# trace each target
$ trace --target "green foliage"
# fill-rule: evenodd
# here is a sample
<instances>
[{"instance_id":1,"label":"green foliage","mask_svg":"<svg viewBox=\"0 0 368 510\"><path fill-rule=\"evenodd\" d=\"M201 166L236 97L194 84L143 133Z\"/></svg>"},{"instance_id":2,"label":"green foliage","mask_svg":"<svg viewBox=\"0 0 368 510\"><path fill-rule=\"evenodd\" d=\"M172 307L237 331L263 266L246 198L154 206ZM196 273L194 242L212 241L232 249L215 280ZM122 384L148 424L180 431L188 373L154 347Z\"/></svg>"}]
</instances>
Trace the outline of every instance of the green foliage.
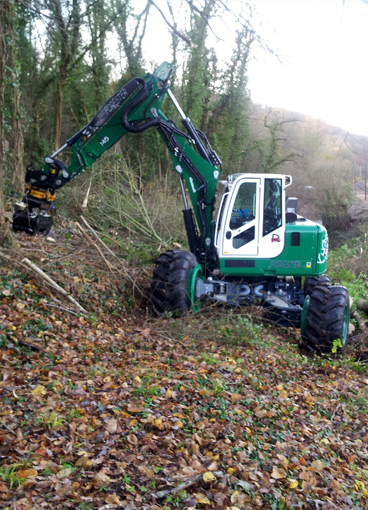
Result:
<instances>
[{"instance_id":1,"label":"green foliage","mask_svg":"<svg viewBox=\"0 0 368 510\"><path fill-rule=\"evenodd\" d=\"M336 354L337 350L342 348L342 343L340 339L335 339L333 342L333 346L331 350L332 353L335 354Z\"/></svg>"},{"instance_id":2,"label":"green foliage","mask_svg":"<svg viewBox=\"0 0 368 510\"><path fill-rule=\"evenodd\" d=\"M244 313L244 310L233 309L231 308L225 310L215 309L211 306L205 303L202 307L200 314L189 314L185 317L173 319L167 314L168 325L170 326L170 333L176 338L180 339L188 337L198 341L203 340L203 336L212 340L216 340L222 344L228 344L233 346L240 345L254 344L261 345L267 348L269 344L263 337L264 326L258 322L255 316L251 313ZM216 364L216 357L212 356L204 355L204 359L208 365ZM198 326L198 321L202 322L206 325L205 329Z\"/></svg>"},{"instance_id":3,"label":"green foliage","mask_svg":"<svg viewBox=\"0 0 368 510\"><path fill-rule=\"evenodd\" d=\"M175 243L186 243L186 235L184 230L182 214L182 200L177 189L170 188L166 182L145 183L143 177L147 165L132 166L130 160L120 155L108 154L93 166L92 181L92 187L89 200L87 216L102 227L121 247L129 260L137 260L137 253L142 263L157 258L157 249ZM84 197L84 193L81 194L81 185L80 180L77 185L75 198L79 203ZM90 185L87 179L82 189Z\"/></svg>"},{"instance_id":4,"label":"green foliage","mask_svg":"<svg viewBox=\"0 0 368 510\"><path fill-rule=\"evenodd\" d=\"M17 469L20 466L16 465L12 465L10 466L0 466L0 480L4 481L5 483L9 485L10 489L11 489L20 485L23 481Z\"/></svg>"},{"instance_id":5,"label":"green foliage","mask_svg":"<svg viewBox=\"0 0 368 510\"><path fill-rule=\"evenodd\" d=\"M35 423L39 425L43 425L48 429L51 431L55 429L60 427L65 421L65 419L61 418L56 412L52 411L51 413L40 414L39 417L35 418Z\"/></svg>"},{"instance_id":6,"label":"green foliage","mask_svg":"<svg viewBox=\"0 0 368 510\"><path fill-rule=\"evenodd\" d=\"M368 233L363 231L359 237L349 240L349 244L345 244L339 248L336 248L330 251L328 261L328 274L330 279L333 283L337 283L346 286L354 302L359 298L368 299L368 276L366 270L368 262Z\"/></svg>"}]
</instances>

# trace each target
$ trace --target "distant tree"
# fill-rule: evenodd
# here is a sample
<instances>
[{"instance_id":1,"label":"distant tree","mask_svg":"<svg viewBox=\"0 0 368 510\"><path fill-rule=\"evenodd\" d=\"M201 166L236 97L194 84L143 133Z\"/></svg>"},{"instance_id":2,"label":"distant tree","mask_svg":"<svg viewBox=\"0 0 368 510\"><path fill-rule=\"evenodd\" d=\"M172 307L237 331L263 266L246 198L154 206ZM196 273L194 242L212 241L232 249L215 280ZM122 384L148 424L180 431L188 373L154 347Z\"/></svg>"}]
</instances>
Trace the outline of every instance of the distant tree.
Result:
<instances>
[{"instance_id":1,"label":"distant tree","mask_svg":"<svg viewBox=\"0 0 368 510\"><path fill-rule=\"evenodd\" d=\"M111 11L108 9L104 0L95 0L92 4L88 12L88 21L89 31L91 35L91 43L90 54L92 59L91 72L93 77L95 92L95 110L98 110L106 99L109 93L109 75L110 67L106 58L106 40L107 32L106 27L112 15Z\"/></svg>"},{"instance_id":2,"label":"distant tree","mask_svg":"<svg viewBox=\"0 0 368 510\"><path fill-rule=\"evenodd\" d=\"M64 89L70 72L75 66L79 56L81 21L81 8L79 0L74 0L70 3L63 0L51 0L46 3L52 14L52 18L54 35L53 36L58 48L58 72L56 98L55 107L55 151L61 146L61 134L62 114Z\"/></svg>"},{"instance_id":3,"label":"distant tree","mask_svg":"<svg viewBox=\"0 0 368 510\"><path fill-rule=\"evenodd\" d=\"M247 88L247 67L251 45L254 39L247 27L243 26L236 34L236 45L228 66L218 76L218 80L221 84L218 91L214 95L214 99L211 105L211 114L209 118L208 129L209 136L215 140L222 159L229 172L242 171L246 151L249 144L249 133L248 112L250 99Z\"/></svg>"},{"instance_id":4,"label":"distant tree","mask_svg":"<svg viewBox=\"0 0 368 510\"><path fill-rule=\"evenodd\" d=\"M207 42L209 22L218 9L217 0L204 0L200 9L198 8L194 9L194 2L188 2L192 8L190 12L190 26L189 37L192 43L188 51L187 63L184 69L182 85L185 91L184 96L185 100L183 105L186 113L191 119L193 124L204 130L208 116L210 103L212 94L211 87L211 77L210 62L212 53L208 47Z\"/></svg>"},{"instance_id":5,"label":"distant tree","mask_svg":"<svg viewBox=\"0 0 368 510\"><path fill-rule=\"evenodd\" d=\"M5 124L6 120L5 113L5 98L6 86L8 78L7 66L12 43L13 45L12 36L13 16L14 16L12 0L3 0L0 4L0 242L3 241L7 234L7 224L5 220L4 191L6 160L7 153L5 135Z\"/></svg>"},{"instance_id":6,"label":"distant tree","mask_svg":"<svg viewBox=\"0 0 368 510\"><path fill-rule=\"evenodd\" d=\"M119 40L123 47L125 56L127 60L127 78L141 75L144 68L143 63L143 56L142 43L146 33L149 13L151 3L148 1L142 10L136 14L131 0L112 0L113 4L113 21Z\"/></svg>"}]
</instances>

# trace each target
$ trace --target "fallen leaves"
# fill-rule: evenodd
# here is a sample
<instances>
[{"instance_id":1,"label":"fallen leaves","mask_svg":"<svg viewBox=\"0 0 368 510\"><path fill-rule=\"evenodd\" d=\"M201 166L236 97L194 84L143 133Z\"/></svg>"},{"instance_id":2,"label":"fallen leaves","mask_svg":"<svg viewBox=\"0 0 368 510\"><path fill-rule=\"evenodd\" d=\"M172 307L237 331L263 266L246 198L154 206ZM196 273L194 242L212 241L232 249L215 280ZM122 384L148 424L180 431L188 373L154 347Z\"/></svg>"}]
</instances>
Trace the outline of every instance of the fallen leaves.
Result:
<instances>
[{"instance_id":1,"label":"fallen leaves","mask_svg":"<svg viewBox=\"0 0 368 510\"><path fill-rule=\"evenodd\" d=\"M285 469L281 468L276 467L278 466L273 466L273 469L271 475L274 479L278 480L283 479L287 477L287 473L286 473Z\"/></svg>"},{"instance_id":2,"label":"fallen leaves","mask_svg":"<svg viewBox=\"0 0 368 510\"><path fill-rule=\"evenodd\" d=\"M32 391L31 389L31 393L35 396L41 396L46 394L47 392L46 388L44 386L40 385L37 385Z\"/></svg>"},{"instance_id":3,"label":"fallen leaves","mask_svg":"<svg viewBox=\"0 0 368 510\"><path fill-rule=\"evenodd\" d=\"M207 471L207 472L203 474L203 480L206 482L211 482L215 480L216 480L216 478L214 474L210 471Z\"/></svg>"},{"instance_id":4,"label":"fallen leaves","mask_svg":"<svg viewBox=\"0 0 368 510\"><path fill-rule=\"evenodd\" d=\"M112 481L110 477L102 470L97 473L94 476L92 482L93 480L93 485L98 488L101 488L107 485L110 485Z\"/></svg>"},{"instance_id":5,"label":"fallen leaves","mask_svg":"<svg viewBox=\"0 0 368 510\"><path fill-rule=\"evenodd\" d=\"M365 475L367 471L368 425L366 409L367 386L359 374L304 360L290 345L283 349L280 337L271 347L245 341L238 345L224 345L210 338L211 317L189 317L181 323L166 319L156 326L175 329L179 323L189 332L177 343L165 329L162 336L152 323L140 329L139 321L132 319L128 325L125 313L111 314L119 304L113 302L106 310L100 302L110 300L113 289L106 275L90 278L76 264L57 268L73 285L78 298L83 304L93 303L96 319L80 317L51 306L50 297L44 288L30 285L14 274L9 293L0 292L0 358L2 365L0 376L0 454L3 464L0 468L0 504L29 510L33 507L60 510L66 508L126 508L141 510L170 507L186 508L296 508L312 499L341 508L366 505L368 493ZM203 339L194 342L188 326L200 329L205 319L209 332L203 330ZM36 351L16 341L25 338L42 347L43 351ZM88 299L83 300L78 292L82 285ZM176 492L188 479L196 482Z\"/></svg>"},{"instance_id":6,"label":"fallen leaves","mask_svg":"<svg viewBox=\"0 0 368 510\"><path fill-rule=\"evenodd\" d=\"M109 420L107 424L106 429L111 434L116 432L118 425L118 421L114 418L113 418Z\"/></svg>"}]
</instances>

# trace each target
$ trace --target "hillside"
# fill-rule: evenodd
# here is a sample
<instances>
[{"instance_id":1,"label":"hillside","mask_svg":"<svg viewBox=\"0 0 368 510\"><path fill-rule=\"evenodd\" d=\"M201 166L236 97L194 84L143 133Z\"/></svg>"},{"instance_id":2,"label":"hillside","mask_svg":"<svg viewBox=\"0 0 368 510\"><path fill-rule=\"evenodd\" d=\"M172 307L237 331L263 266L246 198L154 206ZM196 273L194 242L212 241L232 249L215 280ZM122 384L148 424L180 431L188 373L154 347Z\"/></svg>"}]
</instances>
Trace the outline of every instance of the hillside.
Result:
<instances>
[{"instance_id":1,"label":"hillside","mask_svg":"<svg viewBox=\"0 0 368 510\"><path fill-rule=\"evenodd\" d=\"M353 199L353 193L359 184L367 180L368 137L353 134L302 113L289 111L285 109L251 104L249 113L250 137L247 155L243 168L247 171L291 174L294 183L288 190L288 195L298 197L300 213L315 221L321 221L333 231L337 227L341 231L350 227L344 223L346 207Z\"/></svg>"},{"instance_id":2,"label":"hillside","mask_svg":"<svg viewBox=\"0 0 368 510\"><path fill-rule=\"evenodd\" d=\"M260 322L258 309L227 310L206 306L196 315L189 314L185 319L152 318L146 309L144 295L149 283L150 271L128 266L120 256L118 260L89 234L69 224L57 226L54 243L17 234L14 247L2 250L0 297L0 460L0 508L13 509L169 509L174 508L199 509L366 508L368 496L368 465L367 376L342 357L317 356L299 349L299 330L276 329ZM88 313L81 312L21 262L26 257L35 263L72 295Z\"/></svg>"}]
</instances>

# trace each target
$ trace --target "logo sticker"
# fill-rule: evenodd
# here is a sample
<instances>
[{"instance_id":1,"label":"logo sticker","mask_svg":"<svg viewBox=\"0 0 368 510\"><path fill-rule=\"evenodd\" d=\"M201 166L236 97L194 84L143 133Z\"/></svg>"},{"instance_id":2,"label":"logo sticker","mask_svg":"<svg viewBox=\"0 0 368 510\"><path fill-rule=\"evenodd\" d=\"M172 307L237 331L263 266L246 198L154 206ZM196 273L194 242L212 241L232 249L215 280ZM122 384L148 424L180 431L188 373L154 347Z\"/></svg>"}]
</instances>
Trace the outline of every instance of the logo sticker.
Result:
<instances>
[{"instance_id":1,"label":"logo sticker","mask_svg":"<svg viewBox=\"0 0 368 510\"><path fill-rule=\"evenodd\" d=\"M272 234L271 242L281 242L280 236L277 234Z\"/></svg>"},{"instance_id":2,"label":"logo sticker","mask_svg":"<svg viewBox=\"0 0 368 510\"><path fill-rule=\"evenodd\" d=\"M109 137L105 136L101 139L100 140L100 145L103 146L109 141Z\"/></svg>"},{"instance_id":3,"label":"logo sticker","mask_svg":"<svg viewBox=\"0 0 368 510\"><path fill-rule=\"evenodd\" d=\"M321 252L318 255L317 263L320 264L322 264L326 262L328 257L328 238L326 237L322 242Z\"/></svg>"}]
</instances>

